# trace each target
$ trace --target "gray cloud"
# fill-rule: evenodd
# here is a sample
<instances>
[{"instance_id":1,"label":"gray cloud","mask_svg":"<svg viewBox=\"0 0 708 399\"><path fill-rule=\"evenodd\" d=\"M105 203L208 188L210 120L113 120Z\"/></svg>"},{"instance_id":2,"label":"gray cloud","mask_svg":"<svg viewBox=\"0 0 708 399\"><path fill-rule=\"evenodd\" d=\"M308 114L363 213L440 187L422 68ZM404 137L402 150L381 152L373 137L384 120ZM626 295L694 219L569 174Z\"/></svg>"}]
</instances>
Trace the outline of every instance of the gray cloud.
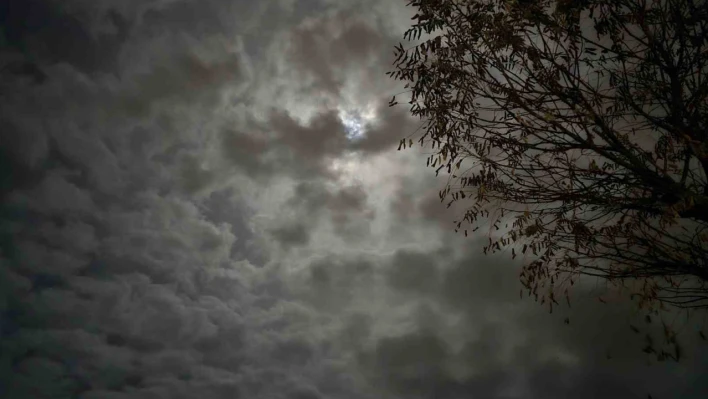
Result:
<instances>
[{"instance_id":1,"label":"gray cloud","mask_svg":"<svg viewBox=\"0 0 708 399\"><path fill-rule=\"evenodd\" d=\"M352 144L354 149L365 153L375 153L394 149L398 144L402 138L407 137L411 132L416 130L419 126L415 119L409 116L400 108L392 108L388 107L388 101L391 98L382 98L378 105L377 114L387 116L372 124L368 129L365 136Z\"/></svg>"},{"instance_id":2,"label":"gray cloud","mask_svg":"<svg viewBox=\"0 0 708 399\"><path fill-rule=\"evenodd\" d=\"M355 239L367 234L371 222L375 217L375 211L368 202L367 193L360 185L333 187L331 176L326 175L323 180L308 180L302 181L295 186L290 197L283 204L283 216L276 218L268 229L271 236L285 248L304 246L309 243L312 238L313 230L319 229L323 226L323 222L331 226L335 234L344 240Z\"/></svg>"},{"instance_id":3,"label":"gray cloud","mask_svg":"<svg viewBox=\"0 0 708 399\"><path fill-rule=\"evenodd\" d=\"M115 72L116 64L122 44L126 41L131 25L122 14L112 9L107 10L99 17L102 23L113 32L95 34L78 15L74 15L66 6L50 0L31 0L20 2L4 0L0 3L0 24L6 45L14 51L31 55L33 61L43 63L60 63L65 62L83 71L91 73L102 71L110 71ZM24 63L25 67L22 72L37 76L44 76L36 63Z\"/></svg>"},{"instance_id":4,"label":"gray cloud","mask_svg":"<svg viewBox=\"0 0 708 399\"><path fill-rule=\"evenodd\" d=\"M404 252L395 254L388 278L389 283L403 294L421 298L442 308L421 307L417 312L417 328L401 334L379 339L373 348L363 349L360 358L371 377L404 396L425 398L440 397L458 398L479 396L505 398L512 397L536 398L545 397L642 397L649 393L671 397L689 394L690 388L680 395L682 383L661 378L682 369L684 373L703 367L702 348L681 365L646 364L649 358L638 355L644 343L643 332L649 332L658 343L661 327L656 317L650 325L633 311L631 304L621 301L608 305L599 303L585 288L579 287L573 296L571 308L563 306L552 315L532 301L520 301L512 282L517 271L498 256L481 259L475 251L467 250L456 260L445 259L441 254L450 254L450 249L428 253ZM695 334L685 337L684 345L695 345ZM628 327L637 324L643 331L640 335ZM562 323L565 316L570 316L570 326ZM444 320L454 314L453 324ZM670 321L674 316L666 315L665 321ZM697 374L688 378L696 382Z\"/></svg>"},{"instance_id":5,"label":"gray cloud","mask_svg":"<svg viewBox=\"0 0 708 399\"><path fill-rule=\"evenodd\" d=\"M387 279L390 285L394 288L404 291L410 291L415 295L419 295L437 291L440 283L440 275L437 268L437 261L433 254L408 251L401 250L396 253L393 258L391 267L388 271Z\"/></svg>"},{"instance_id":6,"label":"gray cloud","mask_svg":"<svg viewBox=\"0 0 708 399\"><path fill-rule=\"evenodd\" d=\"M369 63L379 61L382 42L388 40L381 32L361 15L347 10L344 10L322 17L320 21L309 21L299 26L291 33L289 57L300 70L315 76L316 88L338 94L343 88L344 81L347 70L364 67Z\"/></svg>"},{"instance_id":7,"label":"gray cloud","mask_svg":"<svg viewBox=\"0 0 708 399\"><path fill-rule=\"evenodd\" d=\"M387 108L388 96L400 90L384 77L399 29L409 23L409 12L387 2L285 1L35 1L0 1L3 35L0 128L0 395L4 398L324 398L591 397L656 392L655 397L702 397L707 388L700 378L707 366L700 348L687 350L686 364L644 367L640 337L626 327L631 311L626 305L605 306L582 300L551 315L531 301L518 299L517 266L503 257L479 258L478 241L449 234L448 212L440 205L418 159L393 151L399 139L419 126L404 110ZM371 113L360 138L350 139L339 108Z\"/></svg>"},{"instance_id":8,"label":"gray cloud","mask_svg":"<svg viewBox=\"0 0 708 399\"><path fill-rule=\"evenodd\" d=\"M309 231L307 226L301 223L295 223L289 225L279 226L272 229L271 233L274 239L281 243L284 247L301 246L306 245L310 239Z\"/></svg>"},{"instance_id":9,"label":"gray cloud","mask_svg":"<svg viewBox=\"0 0 708 399\"><path fill-rule=\"evenodd\" d=\"M251 135L232 131L224 131L222 134L222 149L227 160L252 177L269 176L274 173L274 165L264 158L269 150L269 144L267 140L255 135Z\"/></svg>"}]
</instances>

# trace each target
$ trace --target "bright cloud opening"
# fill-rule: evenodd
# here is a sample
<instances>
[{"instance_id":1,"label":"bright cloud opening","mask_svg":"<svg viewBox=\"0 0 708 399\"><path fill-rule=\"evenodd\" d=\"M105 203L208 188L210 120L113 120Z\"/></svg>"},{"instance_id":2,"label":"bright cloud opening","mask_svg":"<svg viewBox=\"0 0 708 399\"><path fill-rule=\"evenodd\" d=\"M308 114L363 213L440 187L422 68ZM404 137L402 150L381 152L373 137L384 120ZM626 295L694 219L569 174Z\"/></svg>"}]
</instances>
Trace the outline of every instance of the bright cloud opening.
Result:
<instances>
[{"instance_id":1,"label":"bright cloud opening","mask_svg":"<svg viewBox=\"0 0 708 399\"><path fill-rule=\"evenodd\" d=\"M346 130L347 138L351 140L356 140L362 138L366 133L367 125L371 123L375 118L375 112L373 107L370 106L365 108L339 108L339 117L343 124Z\"/></svg>"}]
</instances>

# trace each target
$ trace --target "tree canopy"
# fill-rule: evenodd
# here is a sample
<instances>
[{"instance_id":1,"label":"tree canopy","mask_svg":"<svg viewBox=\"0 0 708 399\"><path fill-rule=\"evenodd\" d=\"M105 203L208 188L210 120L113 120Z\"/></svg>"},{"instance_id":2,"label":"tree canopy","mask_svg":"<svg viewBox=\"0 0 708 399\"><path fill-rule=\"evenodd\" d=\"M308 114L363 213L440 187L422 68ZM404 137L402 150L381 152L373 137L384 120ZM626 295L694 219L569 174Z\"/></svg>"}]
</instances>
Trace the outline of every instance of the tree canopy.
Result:
<instances>
[{"instance_id":1,"label":"tree canopy","mask_svg":"<svg viewBox=\"0 0 708 399\"><path fill-rule=\"evenodd\" d=\"M489 222L493 228L484 252L508 250L513 258L523 252L525 260L520 279L530 295L552 307L582 275L600 277L629 290L640 306L651 311L665 305L689 309L708 307L708 77L708 7L705 1L679 0L539 0L517 1L491 0L413 0L408 3L418 11L405 35L411 47L396 46L394 69L388 74L410 88L410 112L424 122L417 141L433 149L427 164L450 177L439 198L449 204L466 201L467 208L455 227L465 234ZM414 141L407 137L399 148L410 147Z\"/></svg>"}]
</instances>

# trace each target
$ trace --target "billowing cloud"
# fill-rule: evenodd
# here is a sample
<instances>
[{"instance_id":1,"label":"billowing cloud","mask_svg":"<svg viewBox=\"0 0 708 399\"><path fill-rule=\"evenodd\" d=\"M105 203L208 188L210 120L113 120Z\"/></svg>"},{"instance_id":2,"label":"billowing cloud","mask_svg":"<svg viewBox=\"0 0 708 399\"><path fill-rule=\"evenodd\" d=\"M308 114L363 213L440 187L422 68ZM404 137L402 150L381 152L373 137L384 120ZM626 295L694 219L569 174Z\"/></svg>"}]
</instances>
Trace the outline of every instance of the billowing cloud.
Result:
<instances>
[{"instance_id":1,"label":"billowing cloud","mask_svg":"<svg viewBox=\"0 0 708 399\"><path fill-rule=\"evenodd\" d=\"M70 8L57 2L46 0L31 0L20 2L4 0L0 4L0 25L7 45L12 51L28 54L30 59L18 65L24 66L17 72L32 76L41 82L43 74L37 63L44 65L48 64L67 63L82 71L89 73L111 71L115 72L116 64L122 44L127 40L130 29L129 20L114 9L105 10L100 17L104 30L96 33L83 21L81 15L74 14Z\"/></svg>"},{"instance_id":2,"label":"billowing cloud","mask_svg":"<svg viewBox=\"0 0 708 399\"><path fill-rule=\"evenodd\" d=\"M402 89L386 78L394 44L410 21L411 11L396 2L175 0L165 1L1 0L0 161L0 396L4 398L266 398L270 399L367 398L482 398L644 397L703 397L708 388L701 378L708 366L694 330L686 333L686 359L678 365L645 365L644 338L627 327L638 320L653 333L662 329L658 318L649 325L624 302L603 305L589 300L592 283L580 287L571 307L548 312L527 298L519 299L518 265L505 256L481 257L479 235L452 234L450 219L464 208L447 208L437 200L437 183L416 152L395 152L398 141L420 126L403 108L388 108L388 98Z\"/></svg>"}]
</instances>

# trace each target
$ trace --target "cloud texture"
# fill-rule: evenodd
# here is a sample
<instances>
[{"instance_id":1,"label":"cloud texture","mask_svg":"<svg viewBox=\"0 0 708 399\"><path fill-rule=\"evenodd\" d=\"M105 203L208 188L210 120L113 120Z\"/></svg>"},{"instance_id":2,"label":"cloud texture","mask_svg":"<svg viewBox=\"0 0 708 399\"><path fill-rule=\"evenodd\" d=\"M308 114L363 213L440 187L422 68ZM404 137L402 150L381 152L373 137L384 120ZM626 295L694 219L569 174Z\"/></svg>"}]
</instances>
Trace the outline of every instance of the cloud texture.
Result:
<instances>
[{"instance_id":1,"label":"cloud texture","mask_svg":"<svg viewBox=\"0 0 708 399\"><path fill-rule=\"evenodd\" d=\"M395 152L399 140L420 126L401 108L387 108L389 96L402 90L385 77L396 44L413 13L398 1L281 0L269 2L213 0L88 1L0 0L1 47L0 110L0 396L4 398L266 398L270 399L371 398L641 398L700 398L708 394L706 347L691 345L682 364L650 364L641 352L642 338L627 328L633 311L621 301L605 306L591 300L592 285L578 289L576 304L553 315L527 298L519 300L518 265L505 256L482 257L480 236L465 239L452 233L454 213L436 201L439 184L416 151ZM363 134L352 138L347 125L360 124Z\"/></svg>"}]
</instances>

